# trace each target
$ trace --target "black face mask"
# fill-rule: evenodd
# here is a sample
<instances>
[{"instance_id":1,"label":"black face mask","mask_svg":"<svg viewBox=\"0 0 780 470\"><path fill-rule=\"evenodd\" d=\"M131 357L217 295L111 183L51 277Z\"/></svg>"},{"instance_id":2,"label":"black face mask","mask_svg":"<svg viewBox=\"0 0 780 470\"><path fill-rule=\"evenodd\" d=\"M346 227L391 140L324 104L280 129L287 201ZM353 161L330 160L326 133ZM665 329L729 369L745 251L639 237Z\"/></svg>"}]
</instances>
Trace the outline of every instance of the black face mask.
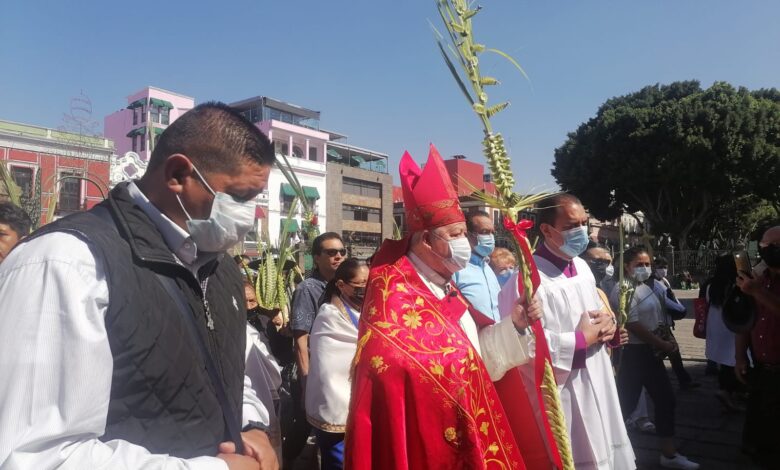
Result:
<instances>
[{"instance_id":1,"label":"black face mask","mask_svg":"<svg viewBox=\"0 0 780 470\"><path fill-rule=\"evenodd\" d=\"M598 283L599 282L606 277L606 269L610 263L606 261L602 260L588 260L587 262L591 269Z\"/></svg>"},{"instance_id":2,"label":"black face mask","mask_svg":"<svg viewBox=\"0 0 780 470\"><path fill-rule=\"evenodd\" d=\"M780 245L773 244L763 247L759 247L759 253L762 259L769 267L774 268L780 268Z\"/></svg>"},{"instance_id":3,"label":"black face mask","mask_svg":"<svg viewBox=\"0 0 780 470\"><path fill-rule=\"evenodd\" d=\"M247 319L251 321L256 319L260 316L261 312L259 306L247 310Z\"/></svg>"},{"instance_id":4,"label":"black face mask","mask_svg":"<svg viewBox=\"0 0 780 470\"><path fill-rule=\"evenodd\" d=\"M353 287L353 293L351 297L356 303L361 304L362 304L365 296L365 287Z\"/></svg>"}]
</instances>

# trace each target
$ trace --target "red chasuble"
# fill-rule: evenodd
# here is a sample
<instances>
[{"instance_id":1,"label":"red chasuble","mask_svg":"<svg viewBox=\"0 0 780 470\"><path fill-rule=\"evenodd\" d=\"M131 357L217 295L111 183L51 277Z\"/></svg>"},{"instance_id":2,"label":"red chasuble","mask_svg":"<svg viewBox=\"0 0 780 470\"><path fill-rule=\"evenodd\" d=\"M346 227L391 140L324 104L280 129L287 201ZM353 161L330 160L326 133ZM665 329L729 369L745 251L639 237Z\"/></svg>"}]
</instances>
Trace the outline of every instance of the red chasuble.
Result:
<instances>
[{"instance_id":1,"label":"red chasuble","mask_svg":"<svg viewBox=\"0 0 780 470\"><path fill-rule=\"evenodd\" d=\"M374 262L360 320L360 337L354 363L351 402L346 434L345 469L526 469L497 393L481 360L458 323L468 306L457 290L440 301L425 285L408 259L404 256L388 264Z\"/></svg>"}]
</instances>

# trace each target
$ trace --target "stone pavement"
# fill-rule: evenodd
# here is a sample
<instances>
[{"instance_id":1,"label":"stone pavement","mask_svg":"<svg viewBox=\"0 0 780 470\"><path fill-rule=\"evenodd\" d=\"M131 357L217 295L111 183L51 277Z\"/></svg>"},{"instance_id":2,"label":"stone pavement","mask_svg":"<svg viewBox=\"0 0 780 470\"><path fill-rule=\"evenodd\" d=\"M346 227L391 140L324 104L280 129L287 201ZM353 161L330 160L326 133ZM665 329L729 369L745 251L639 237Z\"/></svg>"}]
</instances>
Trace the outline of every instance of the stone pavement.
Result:
<instances>
[{"instance_id":1,"label":"stone pavement","mask_svg":"<svg viewBox=\"0 0 780 470\"><path fill-rule=\"evenodd\" d=\"M740 451L744 413L725 413L715 395L718 387L717 376L705 376L704 372L706 365L704 340L693 337L692 333L694 320L692 302L698 291L675 291L678 297L688 308L688 318L676 322L675 335L678 341L686 369L696 381L702 383L700 388L687 391L678 391L676 417L677 440L680 452L701 465L701 470L747 470L758 469ZM640 470L660 469L658 451L655 437L637 432L629 432L636 453L638 466ZM667 361L667 369L675 390L678 390L676 378Z\"/></svg>"}]
</instances>

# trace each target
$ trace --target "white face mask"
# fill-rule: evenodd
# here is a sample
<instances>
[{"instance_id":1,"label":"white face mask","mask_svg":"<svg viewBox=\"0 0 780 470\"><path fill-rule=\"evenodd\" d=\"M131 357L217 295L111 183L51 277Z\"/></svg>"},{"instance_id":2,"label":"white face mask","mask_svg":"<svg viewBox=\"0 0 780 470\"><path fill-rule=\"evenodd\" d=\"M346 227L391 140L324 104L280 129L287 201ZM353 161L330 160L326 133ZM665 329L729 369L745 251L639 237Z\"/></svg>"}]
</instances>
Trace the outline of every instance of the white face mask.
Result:
<instances>
[{"instance_id":1,"label":"white face mask","mask_svg":"<svg viewBox=\"0 0 780 470\"><path fill-rule=\"evenodd\" d=\"M605 273L607 277L613 277L614 275L614 266L611 264L605 268Z\"/></svg>"},{"instance_id":2,"label":"white face mask","mask_svg":"<svg viewBox=\"0 0 780 470\"><path fill-rule=\"evenodd\" d=\"M657 278L662 279L666 277L668 272L667 268L657 268L655 271L656 277L659 277Z\"/></svg>"},{"instance_id":3,"label":"white face mask","mask_svg":"<svg viewBox=\"0 0 780 470\"><path fill-rule=\"evenodd\" d=\"M209 219L193 219L185 209L177 194L177 199L185 214L189 220L186 222L190 235L200 251L207 252L220 252L225 251L243 239L254 226L255 214L255 202L251 201L242 202L225 193L213 191L198 170L193 165L193 168L205 186L214 196Z\"/></svg>"},{"instance_id":4,"label":"white face mask","mask_svg":"<svg viewBox=\"0 0 780 470\"><path fill-rule=\"evenodd\" d=\"M471 256L471 246L468 240L465 236L463 237L447 240L434 232L430 231L433 235L447 242L449 247L450 255L448 258L440 255L434 251L435 254L441 258L449 271L453 274L463 269L467 266Z\"/></svg>"},{"instance_id":5,"label":"white face mask","mask_svg":"<svg viewBox=\"0 0 780 470\"><path fill-rule=\"evenodd\" d=\"M633 271L633 278L639 282L643 282L650 278L651 274L652 274L650 266L636 266Z\"/></svg>"}]
</instances>

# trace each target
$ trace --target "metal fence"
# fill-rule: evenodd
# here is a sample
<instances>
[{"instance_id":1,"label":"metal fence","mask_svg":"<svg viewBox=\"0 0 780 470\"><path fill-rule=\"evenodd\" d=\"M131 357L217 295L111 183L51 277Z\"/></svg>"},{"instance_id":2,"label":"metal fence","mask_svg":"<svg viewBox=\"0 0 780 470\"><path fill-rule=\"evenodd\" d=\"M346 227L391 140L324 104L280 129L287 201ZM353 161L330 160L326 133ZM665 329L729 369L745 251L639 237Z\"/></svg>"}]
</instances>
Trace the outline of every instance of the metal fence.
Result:
<instances>
[{"instance_id":1,"label":"metal fence","mask_svg":"<svg viewBox=\"0 0 780 470\"><path fill-rule=\"evenodd\" d=\"M732 253L727 250L688 250L663 253L669 263L669 268L668 277L675 288L680 287L683 279L690 278L692 282L700 284L714 274L715 263L717 258L722 255ZM753 249L749 249L748 252L751 260L755 261L757 258L757 252Z\"/></svg>"},{"instance_id":2,"label":"metal fence","mask_svg":"<svg viewBox=\"0 0 780 470\"><path fill-rule=\"evenodd\" d=\"M669 263L668 270L668 277L674 288L686 287L690 287L689 283L695 283L700 284L713 274L716 259L722 252L714 250L687 250L662 253Z\"/></svg>"}]
</instances>

